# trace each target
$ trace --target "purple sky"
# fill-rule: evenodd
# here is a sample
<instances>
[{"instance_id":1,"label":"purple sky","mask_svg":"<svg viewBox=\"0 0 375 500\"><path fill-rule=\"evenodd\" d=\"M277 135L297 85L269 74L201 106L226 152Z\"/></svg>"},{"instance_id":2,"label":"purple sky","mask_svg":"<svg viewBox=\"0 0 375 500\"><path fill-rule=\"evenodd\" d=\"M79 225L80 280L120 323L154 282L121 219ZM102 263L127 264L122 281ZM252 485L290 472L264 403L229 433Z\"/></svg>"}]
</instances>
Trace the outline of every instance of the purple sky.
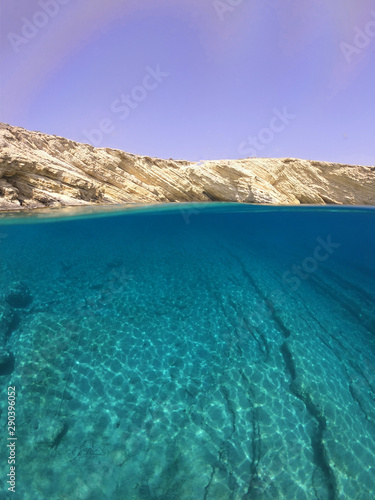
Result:
<instances>
[{"instance_id":1,"label":"purple sky","mask_svg":"<svg viewBox=\"0 0 375 500\"><path fill-rule=\"evenodd\" d=\"M166 158L180 158L192 161L253 156L264 157L289 157L375 165L375 3L370 0L31 0L1 2L1 94L0 121L104 147L118 148L133 153Z\"/></svg>"}]
</instances>

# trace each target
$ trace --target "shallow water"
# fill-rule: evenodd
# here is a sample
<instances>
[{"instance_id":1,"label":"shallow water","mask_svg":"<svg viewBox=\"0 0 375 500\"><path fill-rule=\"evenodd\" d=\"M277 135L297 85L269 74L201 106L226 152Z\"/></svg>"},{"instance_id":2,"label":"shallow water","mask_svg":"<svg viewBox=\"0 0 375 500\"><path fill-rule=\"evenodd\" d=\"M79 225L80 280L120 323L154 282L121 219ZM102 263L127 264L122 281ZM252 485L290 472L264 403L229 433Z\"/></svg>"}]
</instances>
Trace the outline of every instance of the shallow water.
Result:
<instances>
[{"instance_id":1,"label":"shallow water","mask_svg":"<svg viewBox=\"0 0 375 500\"><path fill-rule=\"evenodd\" d=\"M16 386L16 496L9 492L9 498L114 500L361 499L375 498L375 210L370 208L326 207L279 208L225 204L156 207L92 213L80 209L68 218L65 211L52 211L53 219L22 214L0 218L0 323L2 347L9 355L0 356L2 446L0 452L0 481L5 492L8 486L7 386Z\"/></svg>"}]
</instances>

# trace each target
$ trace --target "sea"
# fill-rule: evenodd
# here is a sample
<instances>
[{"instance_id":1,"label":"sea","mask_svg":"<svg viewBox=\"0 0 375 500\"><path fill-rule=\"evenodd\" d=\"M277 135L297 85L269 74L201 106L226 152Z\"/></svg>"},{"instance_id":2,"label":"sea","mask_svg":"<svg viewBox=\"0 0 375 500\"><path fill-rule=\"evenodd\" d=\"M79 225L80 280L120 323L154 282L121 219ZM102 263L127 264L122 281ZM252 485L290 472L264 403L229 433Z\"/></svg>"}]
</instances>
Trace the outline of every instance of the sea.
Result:
<instances>
[{"instance_id":1,"label":"sea","mask_svg":"<svg viewBox=\"0 0 375 500\"><path fill-rule=\"evenodd\" d=\"M0 499L45 500L352 500L375 499L375 209L367 207L327 206L280 207L224 203L56 209L0 213Z\"/></svg>"}]
</instances>

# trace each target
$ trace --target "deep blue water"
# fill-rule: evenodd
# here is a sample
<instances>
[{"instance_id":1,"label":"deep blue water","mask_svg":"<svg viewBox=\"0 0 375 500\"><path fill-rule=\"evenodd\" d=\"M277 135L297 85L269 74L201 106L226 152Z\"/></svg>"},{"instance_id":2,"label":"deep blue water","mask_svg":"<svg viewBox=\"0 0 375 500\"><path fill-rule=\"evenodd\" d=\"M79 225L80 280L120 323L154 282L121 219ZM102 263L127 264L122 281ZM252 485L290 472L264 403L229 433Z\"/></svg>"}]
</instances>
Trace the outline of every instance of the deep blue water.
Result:
<instances>
[{"instance_id":1,"label":"deep blue water","mask_svg":"<svg viewBox=\"0 0 375 500\"><path fill-rule=\"evenodd\" d=\"M173 206L73 217L56 210L51 220L20 214L12 219L9 214L0 219L0 359L2 444L0 454L1 499L167 500L338 499L375 499L375 210L371 208L325 207L278 208L227 204ZM7 387L16 388L16 494L8 493Z\"/></svg>"}]
</instances>

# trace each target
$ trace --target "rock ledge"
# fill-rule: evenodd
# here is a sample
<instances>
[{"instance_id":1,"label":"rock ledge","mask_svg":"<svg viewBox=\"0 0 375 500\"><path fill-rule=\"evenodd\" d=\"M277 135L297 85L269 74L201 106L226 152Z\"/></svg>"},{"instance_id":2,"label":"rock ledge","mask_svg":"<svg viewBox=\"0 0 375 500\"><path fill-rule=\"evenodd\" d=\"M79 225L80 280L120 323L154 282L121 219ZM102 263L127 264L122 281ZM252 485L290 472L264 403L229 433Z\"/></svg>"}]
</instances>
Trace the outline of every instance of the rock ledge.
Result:
<instances>
[{"instance_id":1,"label":"rock ledge","mask_svg":"<svg viewBox=\"0 0 375 500\"><path fill-rule=\"evenodd\" d=\"M135 155L109 148L96 148L60 137L34 132L0 123L0 210L12 210L50 207L105 204L188 202L220 201L265 204L320 204L375 205L375 167L358 166L287 158L282 159L252 158L237 160L218 160L195 163L181 160L167 160Z\"/></svg>"}]
</instances>

